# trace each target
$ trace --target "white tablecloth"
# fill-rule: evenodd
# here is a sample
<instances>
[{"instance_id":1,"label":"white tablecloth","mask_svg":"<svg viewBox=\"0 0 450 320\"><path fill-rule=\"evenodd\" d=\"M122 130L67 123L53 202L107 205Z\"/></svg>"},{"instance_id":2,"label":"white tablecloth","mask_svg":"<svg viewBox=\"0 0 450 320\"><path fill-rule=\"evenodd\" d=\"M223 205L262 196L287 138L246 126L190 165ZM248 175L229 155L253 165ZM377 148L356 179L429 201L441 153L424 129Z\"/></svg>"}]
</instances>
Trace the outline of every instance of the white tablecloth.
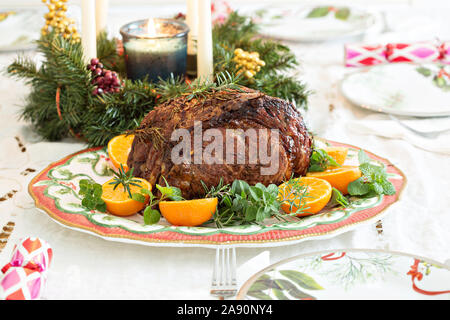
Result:
<instances>
[{"instance_id":1,"label":"white tablecloth","mask_svg":"<svg viewBox=\"0 0 450 320\"><path fill-rule=\"evenodd\" d=\"M54 249L54 258L43 299L211 299L209 289L215 251L210 249L190 248L149 247L108 241L62 227L34 208L32 199L27 192L27 187L34 174L52 162L85 147L82 143L71 140L56 142L43 141L17 116L29 90L25 85L1 74L0 82L0 196L7 199L0 202L0 228L10 222L15 223L11 235L8 228L4 229L0 241L8 241L0 253L0 266L7 262L14 244L18 239L29 236L38 236L48 241ZM442 262L450 258L450 182L449 157L422 150L404 141L388 139L372 135L356 135L347 128L348 121L363 118L371 113L351 105L338 92L338 84L345 72L353 72L343 67L343 42L317 44L302 44L288 43L295 51L301 61L300 74L314 93L310 98L310 108L306 117L313 132L326 138L359 146L389 159L407 175L408 183L400 201L391 206L381 222L382 232L373 224L360 226L356 229L327 240L309 240L296 245L267 248L241 248L237 249L238 279L241 284L253 273L269 264L297 254L329 249L362 248L386 249L425 256ZM415 36L444 37L443 31L450 30L446 11L434 3L426 7L418 1L387 3L383 1L382 5L370 7L374 10L386 10L395 32L390 35L403 35L411 40ZM110 29L130 20L144 16L184 11L186 7L182 4L136 7L112 7L110 11ZM17 53L2 53L0 57L0 67L5 68L15 57ZM408 22L412 17L434 22L424 27ZM375 41L382 36L369 35L368 40ZM253 5L244 9L257 9L257 4ZM28 168L35 169L35 173L27 173ZM234 7L240 6L232 2Z\"/></svg>"}]
</instances>

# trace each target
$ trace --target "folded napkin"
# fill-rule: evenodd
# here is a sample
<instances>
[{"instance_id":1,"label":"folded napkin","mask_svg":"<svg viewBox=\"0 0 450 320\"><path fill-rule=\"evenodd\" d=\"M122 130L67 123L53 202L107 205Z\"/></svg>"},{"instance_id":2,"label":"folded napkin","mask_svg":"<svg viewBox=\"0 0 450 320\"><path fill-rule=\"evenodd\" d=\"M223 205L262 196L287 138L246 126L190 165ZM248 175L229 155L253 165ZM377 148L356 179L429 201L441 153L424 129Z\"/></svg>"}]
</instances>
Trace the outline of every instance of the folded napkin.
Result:
<instances>
[{"instance_id":1,"label":"folded napkin","mask_svg":"<svg viewBox=\"0 0 450 320\"><path fill-rule=\"evenodd\" d=\"M388 115L382 114L374 114L360 120L354 120L347 123L347 128L352 132L357 134L376 135L387 138L404 140L421 149L437 153L446 154L450 154L450 122L450 117L438 118L427 118L421 119L396 117L403 123L409 127L413 128L418 131L425 132L431 132L449 129L449 130L440 134L435 138L426 138L414 133L394 120L390 119Z\"/></svg>"},{"instance_id":2,"label":"folded napkin","mask_svg":"<svg viewBox=\"0 0 450 320\"><path fill-rule=\"evenodd\" d=\"M433 41L424 42L406 43L392 43L371 45L357 44L347 44L345 47L345 65L348 67L356 67L376 65L382 63L408 62L421 63L438 62L446 64L450 64L450 41L445 42Z\"/></svg>"},{"instance_id":3,"label":"folded napkin","mask_svg":"<svg viewBox=\"0 0 450 320\"><path fill-rule=\"evenodd\" d=\"M13 249L11 260L1 269L0 278L0 300L34 300L40 298L46 281L48 269L51 263L53 253L49 244L44 240L37 238L27 238L21 240Z\"/></svg>"}]
</instances>

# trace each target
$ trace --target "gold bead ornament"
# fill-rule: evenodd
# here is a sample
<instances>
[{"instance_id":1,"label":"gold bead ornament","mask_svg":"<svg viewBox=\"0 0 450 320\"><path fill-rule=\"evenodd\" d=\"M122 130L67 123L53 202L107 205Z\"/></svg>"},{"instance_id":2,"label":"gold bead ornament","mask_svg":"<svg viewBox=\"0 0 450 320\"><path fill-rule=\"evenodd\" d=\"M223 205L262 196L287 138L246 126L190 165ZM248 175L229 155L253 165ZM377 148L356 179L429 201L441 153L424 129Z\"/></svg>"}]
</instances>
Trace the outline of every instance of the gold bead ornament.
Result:
<instances>
[{"instance_id":1,"label":"gold bead ornament","mask_svg":"<svg viewBox=\"0 0 450 320\"><path fill-rule=\"evenodd\" d=\"M81 42L81 38L75 27L75 20L66 17L67 6L65 4L68 0L42 0L43 3L47 5L49 12L44 15L44 17L46 20L45 24L41 30L41 35L46 35L50 32L49 27L50 27L59 34L65 39L69 39L73 43L77 43Z\"/></svg>"},{"instance_id":2,"label":"gold bead ornament","mask_svg":"<svg viewBox=\"0 0 450 320\"><path fill-rule=\"evenodd\" d=\"M259 58L259 52L249 52L245 51L240 48L234 49L234 56L233 60L236 64L236 69L238 69L237 74L243 74L246 78L251 79L253 78L255 74L261 70L261 67L265 66L265 62Z\"/></svg>"}]
</instances>

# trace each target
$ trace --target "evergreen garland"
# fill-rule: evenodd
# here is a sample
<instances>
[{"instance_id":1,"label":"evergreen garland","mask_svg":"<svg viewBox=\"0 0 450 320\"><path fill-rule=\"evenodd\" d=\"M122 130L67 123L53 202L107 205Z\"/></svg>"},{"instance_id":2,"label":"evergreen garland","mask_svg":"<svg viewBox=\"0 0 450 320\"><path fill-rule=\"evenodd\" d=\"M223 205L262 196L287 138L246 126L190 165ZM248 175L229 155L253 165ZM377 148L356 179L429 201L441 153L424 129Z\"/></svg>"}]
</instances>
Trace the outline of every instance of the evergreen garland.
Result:
<instances>
[{"instance_id":1,"label":"evergreen garland","mask_svg":"<svg viewBox=\"0 0 450 320\"><path fill-rule=\"evenodd\" d=\"M256 38L258 29L251 19L233 12L224 24L213 27L215 81L211 83L196 81L187 84L184 79L173 78L158 82L123 80L121 92L92 96L91 72L87 70L80 44L71 42L54 33L44 35L37 41L38 49L45 57L40 69L33 60L20 56L8 67L7 72L13 77L24 80L31 86L31 91L22 110L21 117L32 124L37 133L46 139L53 141L62 139L71 135L85 140L89 146L105 145L113 136L132 131L138 127L143 117L158 104L181 95L191 98L204 96L209 93L221 90L235 89L242 85L294 102L298 107L306 108L307 94L304 84L286 73L298 64L294 55L287 47L275 41ZM98 57L106 69L115 71L125 78L124 60L117 49L117 41L102 34L97 38L97 47ZM235 48L258 52L267 65L251 79L235 75L236 66L232 59Z\"/></svg>"}]
</instances>

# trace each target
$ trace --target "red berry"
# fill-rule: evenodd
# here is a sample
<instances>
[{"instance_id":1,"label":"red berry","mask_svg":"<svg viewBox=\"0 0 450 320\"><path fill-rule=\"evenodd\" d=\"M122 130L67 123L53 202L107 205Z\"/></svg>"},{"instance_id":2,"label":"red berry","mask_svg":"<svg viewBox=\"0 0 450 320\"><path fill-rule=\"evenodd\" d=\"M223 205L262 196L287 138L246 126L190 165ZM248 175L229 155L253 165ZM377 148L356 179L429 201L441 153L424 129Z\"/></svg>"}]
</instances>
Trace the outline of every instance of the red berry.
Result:
<instances>
[{"instance_id":1,"label":"red berry","mask_svg":"<svg viewBox=\"0 0 450 320\"><path fill-rule=\"evenodd\" d=\"M90 65L95 65L99 64L99 59L95 58L92 58L90 62L92 64Z\"/></svg>"}]
</instances>

